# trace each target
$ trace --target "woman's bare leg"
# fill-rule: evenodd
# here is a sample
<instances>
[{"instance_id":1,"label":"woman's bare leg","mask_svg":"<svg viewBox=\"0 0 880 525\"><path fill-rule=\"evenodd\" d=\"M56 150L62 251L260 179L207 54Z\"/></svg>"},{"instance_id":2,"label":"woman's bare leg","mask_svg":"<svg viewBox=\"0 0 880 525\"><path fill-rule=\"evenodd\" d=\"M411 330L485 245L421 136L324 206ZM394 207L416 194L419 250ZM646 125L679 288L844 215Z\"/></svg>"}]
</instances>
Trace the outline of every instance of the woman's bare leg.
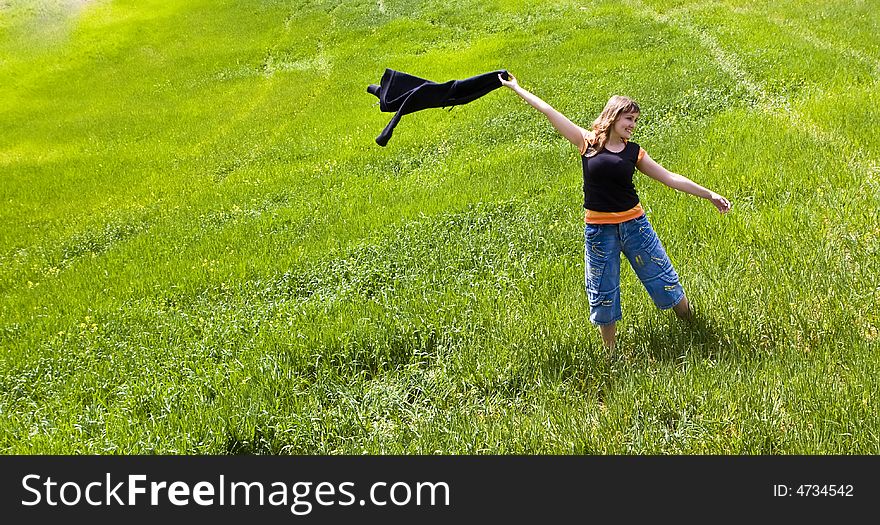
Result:
<instances>
[{"instance_id":1,"label":"woman's bare leg","mask_svg":"<svg viewBox=\"0 0 880 525\"><path fill-rule=\"evenodd\" d=\"M616 334L616 322L605 325L600 325L599 330L604 344L607 349L612 350L614 349Z\"/></svg>"},{"instance_id":2,"label":"woman's bare leg","mask_svg":"<svg viewBox=\"0 0 880 525\"><path fill-rule=\"evenodd\" d=\"M680 319L685 320L691 320L693 317L693 312L691 309L690 304L686 296L684 296L679 303L674 306L673 309L675 313Z\"/></svg>"}]
</instances>

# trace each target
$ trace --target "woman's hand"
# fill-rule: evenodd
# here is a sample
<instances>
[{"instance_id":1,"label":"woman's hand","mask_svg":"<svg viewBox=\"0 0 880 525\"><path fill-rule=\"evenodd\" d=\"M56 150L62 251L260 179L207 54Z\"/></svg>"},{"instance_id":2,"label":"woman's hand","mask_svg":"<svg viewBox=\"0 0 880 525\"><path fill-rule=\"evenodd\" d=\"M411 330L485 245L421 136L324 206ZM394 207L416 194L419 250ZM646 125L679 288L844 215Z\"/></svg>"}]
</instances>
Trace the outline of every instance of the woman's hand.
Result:
<instances>
[{"instance_id":1,"label":"woman's hand","mask_svg":"<svg viewBox=\"0 0 880 525\"><path fill-rule=\"evenodd\" d=\"M722 196L714 192L710 192L710 194L708 198L712 203L718 210L722 214L727 212L730 210L731 206L730 202Z\"/></svg>"},{"instance_id":2,"label":"woman's hand","mask_svg":"<svg viewBox=\"0 0 880 525\"><path fill-rule=\"evenodd\" d=\"M499 73L498 77L502 85L509 88L514 89L519 86L517 80L512 74L508 73L510 80L504 80L502 76Z\"/></svg>"}]
</instances>

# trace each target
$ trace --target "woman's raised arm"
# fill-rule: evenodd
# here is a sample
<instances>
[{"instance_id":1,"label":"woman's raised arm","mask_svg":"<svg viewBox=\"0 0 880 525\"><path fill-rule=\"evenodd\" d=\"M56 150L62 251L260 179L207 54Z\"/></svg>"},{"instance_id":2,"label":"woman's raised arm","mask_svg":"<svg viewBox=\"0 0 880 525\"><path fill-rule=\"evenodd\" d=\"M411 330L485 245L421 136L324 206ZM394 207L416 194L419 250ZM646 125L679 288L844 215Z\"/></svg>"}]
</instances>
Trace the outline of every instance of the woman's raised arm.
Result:
<instances>
[{"instance_id":1,"label":"woman's raised arm","mask_svg":"<svg viewBox=\"0 0 880 525\"><path fill-rule=\"evenodd\" d=\"M545 115L557 131L572 143L580 149L584 146L585 129L573 123L566 117L541 99L520 86L514 76L510 74L510 81L505 80L499 75L502 85L511 89L530 105Z\"/></svg>"}]
</instances>

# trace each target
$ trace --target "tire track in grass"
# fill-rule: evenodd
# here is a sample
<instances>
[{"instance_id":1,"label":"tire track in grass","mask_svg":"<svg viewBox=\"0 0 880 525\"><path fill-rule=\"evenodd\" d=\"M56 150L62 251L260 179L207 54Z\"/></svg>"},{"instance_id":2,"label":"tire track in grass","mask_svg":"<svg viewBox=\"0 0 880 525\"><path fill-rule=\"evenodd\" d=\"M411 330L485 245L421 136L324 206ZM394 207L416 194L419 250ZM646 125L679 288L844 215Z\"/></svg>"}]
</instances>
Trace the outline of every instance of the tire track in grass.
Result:
<instances>
[{"instance_id":1,"label":"tire track in grass","mask_svg":"<svg viewBox=\"0 0 880 525\"><path fill-rule=\"evenodd\" d=\"M733 13L750 17L763 17L778 27L793 33L802 40L818 48L838 54L866 65L873 69L876 75L880 76L880 61L863 52L848 47L844 44L825 40L812 31L805 25L792 19L785 18L776 13L768 13L759 9L740 6L731 6L716 0L708 0L706 1L686 4L667 10L664 15L668 18L672 18L679 14L687 14L710 8L721 8L726 9Z\"/></svg>"},{"instance_id":2,"label":"tire track in grass","mask_svg":"<svg viewBox=\"0 0 880 525\"><path fill-rule=\"evenodd\" d=\"M817 48L837 54L870 67L876 77L880 78L880 61L858 50L846 47L836 42L832 42L821 38L803 24L790 19L784 18L777 14L773 14L766 17L770 22L781 28L792 32L795 36ZM869 188L877 186L880 181L880 161L874 160L870 162L852 162L853 159L848 159L848 164L850 168L866 174L865 182ZM734 13L747 16L755 16L759 14L752 10L741 7L733 7L723 6L728 8ZM860 147L855 153L855 157L870 159L869 155ZM819 133L823 140L827 140L832 134L819 129Z\"/></svg>"},{"instance_id":3,"label":"tire track in grass","mask_svg":"<svg viewBox=\"0 0 880 525\"><path fill-rule=\"evenodd\" d=\"M824 129L795 109L786 97L770 94L762 81L752 77L742 66L743 61L736 53L725 50L715 37L678 16L681 13L689 14L693 10L710 5L717 7L717 3L700 3L682 7L665 13L660 13L637 0L625 0L635 10L643 12L662 24L682 29L685 33L699 42L711 55L722 70L742 85L757 102L757 108L771 117L783 116L794 128L805 131L817 143L833 146L835 150L844 152L846 164L850 170L862 176L863 185L880 176L880 164L864 148L855 146L841 135Z\"/></svg>"},{"instance_id":4,"label":"tire track in grass","mask_svg":"<svg viewBox=\"0 0 880 525\"><path fill-rule=\"evenodd\" d=\"M835 42L831 42L823 39L811 31L801 23L788 19L783 18L775 14L768 17L768 20L781 28L786 29L794 33L800 38L806 42L818 48L842 55L855 61L860 62L872 68L875 76L880 76L880 61L877 60L858 50L843 46ZM755 13L742 8L734 8L733 11L737 13L751 16L755 16Z\"/></svg>"},{"instance_id":5,"label":"tire track in grass","mask_svg":"<svg viewBox=\"0 0 880 525\"><path fill-rule=\"evenodd\" d=\"M235 112L233 118L227 119L214 135L215 140L204 139L194 146L193 156L207 155L224 140L236 131L232 128L267 107L267 101L276 91L275 73L301 70L306 71L317 71L322 78L314 83L314 88L302 98L298 106L281 116L281 124L277 123L267 130L259 144L252 148L243 156L215 166L213 179L219 183L232 173L251 164L280 144L282 135L296 124L301 124L299 119L329 85L335 65L335 59L327 54L323 40L319 35L316 44L316 53L311 59L292 62L275 56L274 47L270 47L264 55L260 63L235 70L220 70L204 80L217 82L225 79L224 75L231 74L230 79L253 78L261 78L258 95L250 98L248 105ZM280 39L291 36L290 19L295 16L295 12L286 18L281 25L284 29L276 44L282 46L285 42Z\"/></svg>"},{"instance_id":6,"label":"tire track in grass","mask_svg":"<svg viewBox=\"0 0 880 525\"><path fill-rule=\"evenodd\" d=\"M231 70L220 70L198 80L194 85L216 84L226 80L259 79L254 91L248 93L247 102L238 106L238 110L229 114L219 127L213 129L198 142L192 146L192 156L196 158L209 155L220 150L219 146L236 134L241 124L252 119L253 115L265 110L268 99L277 92L275 73L296 70L317 70L322 74L323 80L317 83L317 87L304 97L299 110L286 115L281 125L275 125L256 148L252 148L240 158L222 162L213 167L215 182L220 182L233 172L250 164L259 158L269 147L277 144L277 140L281 133L288 130L305 110L325 88L334 64L332 60L328 62L323 44L319 37L316 55L310 61L291 63L278 59L270 48L263 56L259 63ZM285 28L282 36L286 37L290 32L287 17L281 25Z\"/></svg>"}]
</instances>

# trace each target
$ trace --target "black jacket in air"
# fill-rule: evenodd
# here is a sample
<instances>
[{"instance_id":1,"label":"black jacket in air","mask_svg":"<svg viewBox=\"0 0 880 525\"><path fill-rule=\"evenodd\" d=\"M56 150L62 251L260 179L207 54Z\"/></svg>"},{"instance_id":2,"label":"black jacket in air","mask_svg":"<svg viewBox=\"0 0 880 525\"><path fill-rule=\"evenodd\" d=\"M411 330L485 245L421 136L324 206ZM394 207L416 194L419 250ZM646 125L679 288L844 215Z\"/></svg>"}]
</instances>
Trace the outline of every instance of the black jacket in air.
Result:
<instances>
[{"instance_id":1,"label":"black jacket in air","mask_svg":"<svg viewBox=\"0 0 880 525\"><path fill-rule=\"evenodd\" d=\"M375 141L381 146L385 146L390 139L394 128L402 116L422 109L446 107L465 104L483 96L502 85L498 78L499 73L506 81L510 78L507 70L499 70L460 80L453 80L440 84L394 70L386 69L379 85L371 84L366 90L379 98L380 110L384 112L397 112Z\"/></svg>"}]
</instances>

